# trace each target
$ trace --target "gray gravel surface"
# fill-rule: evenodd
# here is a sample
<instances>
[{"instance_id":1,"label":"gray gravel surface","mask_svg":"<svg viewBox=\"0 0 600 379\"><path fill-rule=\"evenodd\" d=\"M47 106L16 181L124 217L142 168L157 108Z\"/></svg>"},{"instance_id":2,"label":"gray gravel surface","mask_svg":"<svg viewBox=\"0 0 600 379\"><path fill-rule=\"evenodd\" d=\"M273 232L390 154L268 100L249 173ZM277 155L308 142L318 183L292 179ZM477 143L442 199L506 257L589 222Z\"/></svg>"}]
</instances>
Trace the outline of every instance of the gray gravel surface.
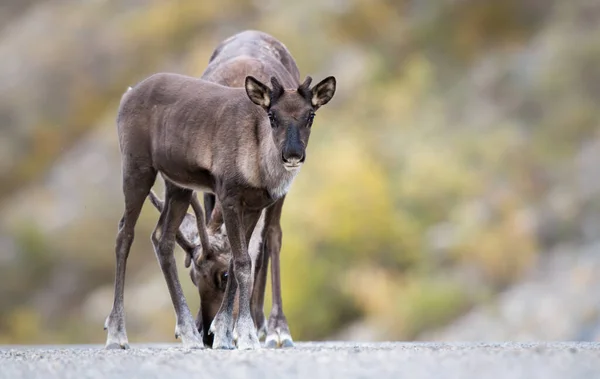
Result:
<instances>
[{"instance_id":1,"label":"gray gravel surface","mask_svg":"<svg viewBox=\"0 0 600 379\"><path fill-rule=\"evenodd\" d=\"M295 348L282 350L233 351L187 350L177 345L133 345L129 351L105 351L100 345L26 347L22 346L0 346L0 378L61 378L163 378L170 379L187 378L370 378L462 378L522 378L526 379L577 378L600 378L600 343L353 343L341 342L337 343L299 343Z\"/></svg>"}]
</instances>

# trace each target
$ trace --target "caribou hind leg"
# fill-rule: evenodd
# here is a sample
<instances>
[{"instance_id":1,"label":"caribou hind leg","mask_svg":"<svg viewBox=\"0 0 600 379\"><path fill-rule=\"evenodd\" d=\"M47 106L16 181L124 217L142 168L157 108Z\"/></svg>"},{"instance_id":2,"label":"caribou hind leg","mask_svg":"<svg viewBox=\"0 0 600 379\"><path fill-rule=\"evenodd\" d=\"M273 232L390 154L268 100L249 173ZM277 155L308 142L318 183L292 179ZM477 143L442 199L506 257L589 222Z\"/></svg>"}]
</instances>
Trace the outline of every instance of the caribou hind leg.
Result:
<instances>
[{"instance_id":1,"label":"caribou hind leg","mask_svg":"<svg viewBox=\"0 0 600 379\"><path fill-rule=\"evenodd\" d=\"M124 289L127 259L134 239L134 230L145 200L156 178L156 171L150 167L139 167L134 159L128 160L124 157L123 166L123 190L125 202L125 210L119 223L116 241L116 270L114 288L114 301L112 309L104 324L104 329L108 331L106 349L129 349L125 323L124 298Z\"/></svg>"},{"instance_id":2,"label":"caribou hind leg","mask_svg":"<svg viewBox=\"0 0 600 379\"><path fill-rule=\"evenodd\" d=\"M216 202L216 197L214 194L210 193L204 193L203 196L205 215L205 219L207 223L210 221L213 210L215 208Z\"/></svg>"},{"instance_id":3,"label":"caribou hind leg","mask_svg":"<svg viewBox=\"0 0 600 379\"><path fill-rule=\"evenodd\" d=\"M268 333L265 342L265 346L269 348L290 347L294 346L287 320L283 311L281 288L280 254L282 241L282 232L280 224L280 218L285 197L274 204L267 210L265 243L266 254L269 254L271 261L272 310L269 316L268 329Z\"/></svg>"},{"instance_id":4,"label":"caribou hind leg","mask_svg":"<svg viewBox=\"0 0 600 379\"><path fill-rule=\"evenodd\" d=\"M152 235L152 241L156 255L165 279L176 314L176 320L175 337L181 339L185 347L192 348L202 348L203 344L197 328L184 296L178 276L174 254L175 237L180 225L184 218L191 199L192 190L181 188L165 180L166 189L164 206L157 225Z\"/></svg>"},{"instance_id":5,"label":"caribou hind leg","mask_svg":"<svg viewBox=\"0 0 600 379\"><path fill-rule=\"evenodd\" d=\"M268 266L269 256L265 248L265 244L261 242L258 256L256 260L254 284L253 286L252 293L251 304L253 317L258 334L259 340L265 338L267 334L267 324L264 312L264 299L268 270Z\"/></svg>"}]
</instances>

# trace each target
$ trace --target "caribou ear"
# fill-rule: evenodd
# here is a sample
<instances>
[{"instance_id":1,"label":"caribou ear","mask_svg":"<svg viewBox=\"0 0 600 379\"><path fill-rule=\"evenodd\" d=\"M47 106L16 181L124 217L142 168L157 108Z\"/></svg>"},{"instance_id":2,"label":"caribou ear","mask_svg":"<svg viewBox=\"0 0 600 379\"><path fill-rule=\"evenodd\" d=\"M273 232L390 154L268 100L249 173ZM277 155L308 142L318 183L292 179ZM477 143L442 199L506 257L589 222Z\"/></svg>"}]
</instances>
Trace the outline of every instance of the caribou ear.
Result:
<instances>
[{"instance_id":1,"label":"caribou ear","mask_svg":"<svg viewBox=\"0 0 600 379\"><path fill-rule=\"evenodd\" d=\"M334 94L336 89L336 80L334 76L329 76L313 87L311 91L312 95L311 98L311 102L314 108L317 109L322 106L326 104L330 101Z\"/></svg>"},{"instance_id":2,"label":"caribou ear","mask_svg":"<svg viewBox=\"0 0 600 379\"><path fill-rule=\"evenodd\" d=\"M256 104L263 107L263 108L268 109L271 103L271 90L265 85L252 76L247 76L245 80L245 86L246 92L251 101Z\"/></svg>"},{"instance_id":3,"label":"caribou ear","mask_svg":"<svg viewBox=\"0 0 600 379\"><path fill-rule=\"evenodd\" d=\"M189 268L192 260L194 259L196 254L197 254L198 247L188 243L186 240L182 239L176 238L177 242L178 242L185 252L185 268Z\"/></svg>"},{"instance_id":4,"label":"caribou ear","mask_svg":"<svg viewBox=\"0 0 600 379\"><path fill-rule=\"evenodd\" d=\"M204 258L203 255L203 251L202 253L201 248L197 248L199 249L196 249L193 257L192 258L196 266L200 266L201 263Z\"/></svg>"},{"instance_id":5,"label":"caribou ear","mask_svg":"<svg viewBox=\"0 0 600 379\"><path fill-rule=\"evenodd\" d=\"M192 256L186 252L185 260L184 265L185 263L185 268L189 268L191 264Z\"/></svg>"},{"instance_id":6,"label":"caribou ear","mask_svg":"<svg viewBox=\"0 0 600 379\"><path fill-rule=\"evenodd\" d=\"M196 266L201 266L203 262L209 260L214 259L214 255L212 251L205 252L203 251L201 246L198 246L196 249L192 258Z\"/></svg>"}]
</instances>

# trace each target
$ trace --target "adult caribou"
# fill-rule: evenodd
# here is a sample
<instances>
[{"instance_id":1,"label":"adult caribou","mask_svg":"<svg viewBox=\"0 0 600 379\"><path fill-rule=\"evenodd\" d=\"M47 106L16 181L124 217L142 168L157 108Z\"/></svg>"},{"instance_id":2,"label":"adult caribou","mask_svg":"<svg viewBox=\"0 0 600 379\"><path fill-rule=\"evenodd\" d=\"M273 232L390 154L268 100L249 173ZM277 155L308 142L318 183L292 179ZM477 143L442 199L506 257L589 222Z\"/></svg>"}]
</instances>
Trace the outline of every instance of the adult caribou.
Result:
<instances>
[{"instance_id":1,"label":"adult caribou","mask_svg":"<svg viewBox=\"0 0 600 379\"><path fill-rule=\"evenodd\" d=\"M246 76L253 76L262 82L268 82L273 75L286 88L297 88L301 82L299 70L290 52L284 44L269 34L249 29L224 40L217 46L209 60L208 66L201 77L206 80L231 87L244 87ZM293 341L283 309L280 281L280 254L282 239L282 230L280 224L280 219L285 195L265 210L265 225L262 235L262 250L256 261L256 272L252 295L253 318L260 333L267 331L266 345L270 347L283 346L293 346ZM218 286L203 286L204 291L200 290L201 306L197 317L203 328L203 337L206 344L211 346L212 340L209 329L223 297L223 291L218 291ZM269 259L271 259L272 306L267 327L263 309ZM216 196L211 193L204 193L204 202L207 222L209 221L216 205ZM222 272L222 260L213 254L215 264L211 266L215 273Z\"/></svg>"},{"instance_id":2,"label":"adult caribou","mask_svg":"<svg viewBox=\"0 0 600 379\"><path fill-rule=\"evenodd\" d=\"M165 181L165 203L152 237L152 243L167 284L177 318L175 333L185 346L201 348L202 342L183 294L178 277L173 251L176 233L186 213L194 190L213 193L219 201L232 252L229 269L235 279L227 281L224 299L209 329L214 335L213 348L233 348L233 309L236 290L239 295L239 312L236 324L239 349L251 349L260 347L250 308L250 292L252 288L251 263L247 248L250 237L263 209L269 214L273 206L283 199L305 159L305 153L315 112L334 97L336 83L332 75L311 88L310 76L298 86L283 85L273 73L270 88L253 76L245 76L244 88L234 88L178 74L160 73L146 79L124 94L119 107L117 126L121 153L125 210L120 222L116 242L116 270L114 304L105 324L108 331L106 346L110 348L127 348L123 295L127 256L134 239L134 228L145 200L159 172Z\"/></svg>"}]
</instances>

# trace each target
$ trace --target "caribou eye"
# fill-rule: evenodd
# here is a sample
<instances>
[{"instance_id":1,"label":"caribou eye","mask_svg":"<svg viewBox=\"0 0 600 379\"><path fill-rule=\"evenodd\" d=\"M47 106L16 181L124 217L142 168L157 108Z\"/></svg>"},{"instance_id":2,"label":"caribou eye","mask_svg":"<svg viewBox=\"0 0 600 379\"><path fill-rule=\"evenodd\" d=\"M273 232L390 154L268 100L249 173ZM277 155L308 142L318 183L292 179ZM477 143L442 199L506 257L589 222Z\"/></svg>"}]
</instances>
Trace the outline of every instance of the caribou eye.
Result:
<instances>
[{"instance_id":1,"label":"caribou eye","mask_svg":"<svg viewBox=\"0 0 600 379\"><path fill-rule=\"evenodd\" d=\"M228 276L228 272L226 271L222 273L221 273L217 281L217 288L218 288L223 291L225 290L227 284Z\"/></svg>"},{"instance_id":2,"label":"caribou eye","mask_svg":"<svg viewBox=\"0 0 600 379\"><path fill-rule=\"evenodd\" d=\"M315 115L313 112L311 112L308 117L307 123L308 127L312 126L312 125Z\"/></svg>"},{"instance_id":3,"label":"caribou eye","mask_svg":"<svg viewBox=\"0 0 600 379\"><path fill-rule=\"evenodd\" d=\"M275 116L272 112L268 112L268 116L272 127L276 127L276 123L275 125L276 120Z\"/></svg>"}]
</instances>

